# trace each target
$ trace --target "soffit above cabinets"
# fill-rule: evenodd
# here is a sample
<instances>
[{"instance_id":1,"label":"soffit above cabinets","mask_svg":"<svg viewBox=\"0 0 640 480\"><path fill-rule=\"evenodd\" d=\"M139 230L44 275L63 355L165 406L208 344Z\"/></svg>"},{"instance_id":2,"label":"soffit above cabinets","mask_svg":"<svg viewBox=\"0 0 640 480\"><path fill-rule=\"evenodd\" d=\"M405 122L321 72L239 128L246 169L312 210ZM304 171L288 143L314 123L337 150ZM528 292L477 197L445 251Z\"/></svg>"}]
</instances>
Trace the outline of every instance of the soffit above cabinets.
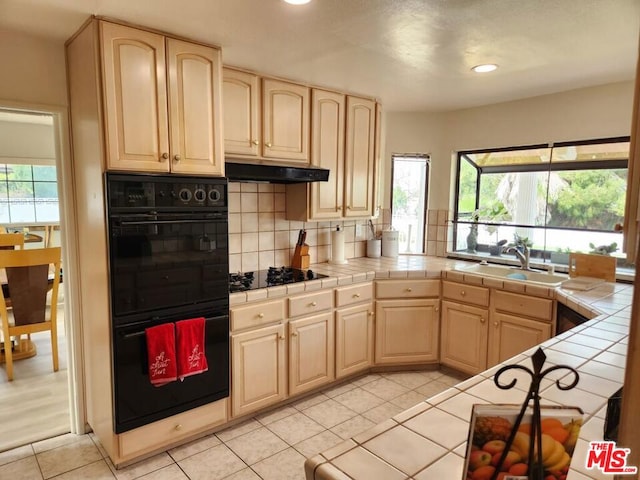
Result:
<instances>
[{"instance_id":1,"label":"soffit above cabinets","mask_svg":"<svg viewBox=\"0 0 640 480\"><path fill-rule=\"evenodd\" d=\"M221 46L224 63L343 91L366 92L380 99L388 111L444 111L489 104L633 79L637 60L640 4L637 0L520 0L516 2L508 0L320 0L301 6L291 6L279 0L194 0L186 3L178 0L29 0L3 0L0 10L0 29L24 32L62 42L70 37L91 14L102 15ZM500 69L486 74L474 74L470 68L481 63L497 63Z\"/></svg>"}]
</instances>

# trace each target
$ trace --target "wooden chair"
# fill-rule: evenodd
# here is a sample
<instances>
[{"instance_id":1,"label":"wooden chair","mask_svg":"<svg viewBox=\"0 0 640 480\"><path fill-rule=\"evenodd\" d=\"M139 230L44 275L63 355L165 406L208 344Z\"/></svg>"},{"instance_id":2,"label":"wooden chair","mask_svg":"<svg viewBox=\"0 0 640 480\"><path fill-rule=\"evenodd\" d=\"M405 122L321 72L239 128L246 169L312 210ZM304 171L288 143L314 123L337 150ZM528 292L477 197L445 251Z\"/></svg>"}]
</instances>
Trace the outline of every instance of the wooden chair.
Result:
<instances>
[{"instance_id":1,"label":"wooden chair","mask_svg":"<svg viewBox=\"0 0 640 480\"><path fill-rule=\"evenodd\" d=\"M7 282L12 305L12 309L8 310L4 289L0 289L3 293L0 297L0 314L4 344L4 353L8 380L13 380L13 366L12 337L50 330L53 362L53 370L58 372L57 317L57 302L60 277L59 273L53 275L52 285L50 285L49 278L50 267L53 266L53 272L60 272L61 252L61 247L40 249L18 250L0 250L0 267L6 270ZM51 305L47 306L47 292L52 289Z\"/></svg>"},{"instance_id":2,"label":"wooden chair","mask_svg":"<svg viewBox=\"0 0 640 480\"><path fill-rule=\"evenodd\" d=\"M24 235L21 233L0 233L0 249L14 249L18 248L23 249L24 247Z\"/></svg>"}]
</instances>

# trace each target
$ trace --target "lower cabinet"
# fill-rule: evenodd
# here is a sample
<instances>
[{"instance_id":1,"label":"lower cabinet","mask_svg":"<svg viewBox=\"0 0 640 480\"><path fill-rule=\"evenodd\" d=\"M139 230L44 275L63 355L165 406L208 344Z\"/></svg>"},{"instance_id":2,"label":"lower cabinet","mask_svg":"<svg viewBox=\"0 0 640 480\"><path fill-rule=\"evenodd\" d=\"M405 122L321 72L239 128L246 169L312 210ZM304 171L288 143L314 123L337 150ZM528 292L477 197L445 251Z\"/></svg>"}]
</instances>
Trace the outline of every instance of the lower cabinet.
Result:
<instances>
[{"instance_id":1,"label":"lower cabinet","mask_svg":"<svg viewBox=\"0 0 640 480\"><path fill-rule=\"evenodd\" d=\"M421 299L419 300L384 300L376 302L376 311L375 364L383 364L421 363L438 360L439 328L439 299Z\"/></svg>"},{"instance_id":2,"label":"lower cabinet","mask_svg":"<svg viewBox=\"0 0 640 480\"><path fill-rule=\"evenodd\" d=\"M551 334L551 324L503 313L493 312L491 318L491 325L489 333L489 351L488 366L492 366L502 362L528 349L537 345L550 338Z\"/></svg>"},{"instance_id":3,"label":"lower cabinet","mask_svg":"<svg viewBox=\"0 0 640 480\"><path fill-rule=\"evenodd\" d=\"M232 416L237 416L257 410L285 399L287 395L286 380L287 373L285 331L285 324L278 324L242 333L232 334L231 338L232 372Z\"/></svg>"},{"instance_id":4,"label":"lower cabinet","mask_svg":"<svg viewBox=\"0 0 640 480\"><path fill-rule=\"evenodd\" d=\"M327 313L290 321L289 326L289 394L293 395L307 391L332 381L335 377L335 343L333 312Z\"/></svg>"},{"instance_id":5,"label":"lower cabinet","mask_svg":"<svg viewBox=\"0 0 640 480\"><path fill-rule=\"evenodd\" d=\"M336 378L340 378L369 368L373 361L374 315L371 302L352 307L343 308L336 310Z\"/></svg>"},{"instance_id":6,"label":"lower cabinet","mask_svg":"<svg viewBox=\"0 0 640 480\"><path fill-rule=\"evenodd\" d=\"M488 330L487 321L489 313L488 309L481 308L444 300L442 304L441 343L441 363L466 373L477 374L487 369Z\"/></svg>"}]
</instances>

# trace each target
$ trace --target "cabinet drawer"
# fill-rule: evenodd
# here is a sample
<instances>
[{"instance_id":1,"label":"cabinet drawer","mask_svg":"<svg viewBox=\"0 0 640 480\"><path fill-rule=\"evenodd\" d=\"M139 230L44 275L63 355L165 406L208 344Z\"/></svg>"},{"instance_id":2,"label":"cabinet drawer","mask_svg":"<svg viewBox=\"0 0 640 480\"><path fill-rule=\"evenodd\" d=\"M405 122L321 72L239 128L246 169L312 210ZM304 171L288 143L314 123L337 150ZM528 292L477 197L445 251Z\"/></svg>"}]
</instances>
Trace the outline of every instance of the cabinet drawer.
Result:
<instances>
[{"instance_id":1,"label":"cabinet drawer","mask_svg":"<svg viewBox=\"0 0 640 480\"><path fill-rule=\"evenodd\" d=\"M336 289L336 307L341 307L355 304L371 300L373 292L372 283L365 283L342 287Z\"/></svg>"},{"instance_id":2,"label":"cabinet drawer","mask_svg":"<svg viewBox=\"0 0 640 480\"><path fill-rule=\"evenodd\" d=\"M548 299L516 294L497 290L494 294L494 303L495 309L516 314L540 319L550 321L553 315L553 300Z\"/></svg>"},{"instance_id":3,"label":"cabinet drawer","mask_svg":"<svg viewBox=\"0 0 640 480\"><path fill-rule=\"evenodd\" d=\"M289 313L289 317L295 317L331 309L333 305L332 298L332 294L331 290L327 290L311 294L307 294L290 298L288 299Z\"/></svg>"},{"instance_id":4,"label":"cabinet drawer","mask_svg":"<svg viewBox=\"0 0 640 480\"><path fill-rule=\"evenodd\" d=\"M233 331L264 325L275 322L281 321L285 318L284 309L284 299L274 300L275 301L263 302L257 304L233 308L230 313L231 330Z\"/></svg>"},{"instance_id":5,"label":"cabinet drawer","mask_svg":"<svg viewBox=\"0 0 640 480\"><path fill-rule=\"evenodd\" d=\"M165 449L182 439L210 429L227 421L227 398L196 408L118 435L120 456L124 458L139 455L159 449Z\"/></svg>"},{"instance_id":6,"label":"cabinet drawer","mask_svg":"<svg viewBox=\"0 0 640 480\"><path fill-rule=\"evenodd\" d=\"M442 281L442 297L470 304L487 307L489 306L489 290L488 288L462 284L448 281Z\"/></svg>"},{"instance_id":7,"label":"cabinet drawer","mask_svg":"<svg viewBox=\"0 0 640 480\"><path fill-rule=\"evenodd\" d=\"M411 298L434 297L438 297L440 290L440 280L431 279L429 280L415 280L411 281L397 280L384 280L375 282L375 295L377 299L394 298Z\"/></svg>"}]
</instances>

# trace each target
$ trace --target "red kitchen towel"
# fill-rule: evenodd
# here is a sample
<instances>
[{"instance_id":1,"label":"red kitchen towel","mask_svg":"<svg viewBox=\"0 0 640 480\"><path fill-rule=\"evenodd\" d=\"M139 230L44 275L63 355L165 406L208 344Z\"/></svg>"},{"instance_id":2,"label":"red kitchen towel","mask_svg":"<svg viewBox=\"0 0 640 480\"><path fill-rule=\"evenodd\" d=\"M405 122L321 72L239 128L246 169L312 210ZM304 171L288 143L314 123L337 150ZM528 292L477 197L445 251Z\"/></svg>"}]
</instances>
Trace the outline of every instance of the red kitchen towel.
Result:
<instances>
[{"instance_id":1,"label":"red kitchen towel","mask_svg":"<svg viewBox=\"0 0 640 480\"><path fill-rule=\"evenodd\" d=\"M209 370L205 353L204 341L205 337L205 320L203 316L198 318L184 320L176 322L177 348L178 377L181 380L188 376L199 374Z\"/></svg>"},{"instance_id":2,"label":"red kitchen towel","mask_svg":"<svg viewBox=\"0 0 640 480\"><path fill-rule=\"evenodd\" d=\"M177 380L177 372L175 342L174 323L167 323L145 329L148 357L148 363L149 367L148 371L150 380L152 384L158 387Z\"/></svg>"}]
</instances>

